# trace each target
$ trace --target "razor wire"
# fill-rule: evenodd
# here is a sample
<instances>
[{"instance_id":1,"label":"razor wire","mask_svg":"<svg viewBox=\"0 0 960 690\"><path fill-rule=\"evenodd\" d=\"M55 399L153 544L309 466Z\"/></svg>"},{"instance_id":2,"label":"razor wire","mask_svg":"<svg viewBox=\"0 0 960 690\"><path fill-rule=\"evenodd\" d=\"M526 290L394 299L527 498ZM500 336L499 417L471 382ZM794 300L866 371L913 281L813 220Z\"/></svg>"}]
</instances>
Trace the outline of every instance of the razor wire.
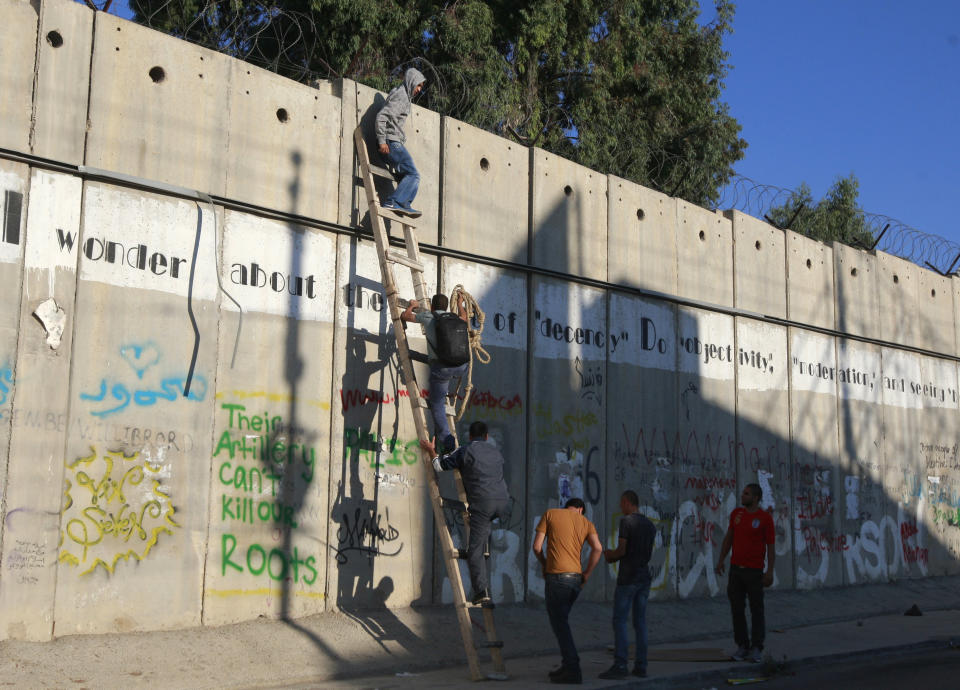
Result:
<instances>
[{"instance_id":1,"label":"razor wire","mask_svg":"<svg viewBox=\"0 0 960 690\"><path fill-rule=\"evenodd\" d=\"M312 14L282 7L280 0L266 0L257 2L230 0L167 0L163 3L140 0L126 0L127 6L141 24L304 83L344 77L325 58L316 39L322 30ZM629 177L672 197L683 197L686 190L717 189L714 199L697 200L713 210L737 210L777 226L770 217L771 210L789 208L799 197L798 190L765 184L737 174L707 173L708 166L666 146L650 146L642 160L628 160L613 146L607 160L619 170L630 170ZM957 272L960 262L960 244L919 230L889 216L857 209L858 219L874 241L852 243L861 249L884 251L947 276ZM414 66L428 77L431 104L443 104L444 114L456 118L469 110L484 106L459 72L451 67L438 67L417 55L392 69L391 75L401 75L407 67ZM122 14L123 0L81 0L92 9ZM566 124L566 128L575 132L575 124L561 107L556 107L547 117ZM501 126L499 134L517 139L521 144L536 145L536 141L525 140L510 126ZM804 215L814 211L800 204L790 224L803 225Z\"/></svg>"}]
</instances>

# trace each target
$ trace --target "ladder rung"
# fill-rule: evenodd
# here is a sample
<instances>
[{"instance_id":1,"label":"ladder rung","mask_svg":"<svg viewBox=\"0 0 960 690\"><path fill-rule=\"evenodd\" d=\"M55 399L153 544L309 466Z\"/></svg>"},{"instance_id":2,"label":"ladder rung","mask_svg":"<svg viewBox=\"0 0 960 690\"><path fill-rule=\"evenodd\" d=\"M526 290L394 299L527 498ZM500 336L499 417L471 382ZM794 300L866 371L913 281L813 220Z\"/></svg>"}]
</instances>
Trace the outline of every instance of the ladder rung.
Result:
<instances>
[{"instance_id":1,"label":"ladder rung","mask_svg":"<svg viewBox=\"0 0 960 690\"><path fill-rule=\"evenodd\" d=\"M490 641L486 640L477 642L475 646L478 648L504 648L504 641L499 640Z\"/></svg>"},{"instance_id":2,"label":"ladder rung","mask_svg":"<svg viewBox=\"0 0 960 690\"><path fill-rule=\"evenodd\" d=\"M479 604L475 604L469 601L465 603L465 608L480 609L486 609L490 610L495 609L495 603L491 600L487 600Z\"/></svg>"},{"instance_id":3,"label":"ladder rung","mask_svg":"<svg viewBox=\"0 0 960 690\"><path fill-rule=\"evenodd\" d=\"M395 175L390 171L383 167L369 164L369 170L373 175L385 178L392 180L396 179Z\"/></svg>"},{"instance_id":4,"label":"ladder rung","mask_svg":"<svg viewBox=\"0 0 960 690\"><path fill-rule=\"evenodd\" d=\"M386 250L386 260L406 266L416 271L424 272L424 265L411 259L407 256L396 252L392 250Z\"/></svg>"},{"instance_id":5,"label":"ladder rung","mask_svg":"<svg viewBox=\"0 0 960 690\"><path fill-rule=\"evenodd\" d=\"M377 211L379 215L389 220L413 227L416 227L415 220L404 214L397 213L395 209L385 208L377 204Z\"/></svg>"}]
</instances>

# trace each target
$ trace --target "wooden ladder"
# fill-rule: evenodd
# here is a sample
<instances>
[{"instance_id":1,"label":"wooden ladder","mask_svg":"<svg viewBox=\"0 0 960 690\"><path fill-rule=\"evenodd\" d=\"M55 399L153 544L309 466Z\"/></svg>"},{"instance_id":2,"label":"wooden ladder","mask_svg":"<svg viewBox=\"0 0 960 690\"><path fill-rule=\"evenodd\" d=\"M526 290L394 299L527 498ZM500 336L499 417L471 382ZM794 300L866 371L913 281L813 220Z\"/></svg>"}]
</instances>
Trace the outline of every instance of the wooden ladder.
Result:
<instances>
[{"instance_id":1,"label":"wooden ladder","mask_svg":"<svg viewBox=\"0 0 960 690\"><path fill-rule=\"evenodd\" d=\"M421 305L428 305L430 300L424 278L424 266L421 259L414 221L380 205L374 183L374 176L395 180L391 171L371 164L362 129L358 125L354 134L359 169L367 199L372 232L375 240L385 293L396 338L401 377L406 387L419 441L430 440L425 411L428 402L422 397L416 380L407 339L401 315L402 311L393 269L395 263L410 269L416 298ZM466 556L466 551L456 547L446 521L438 481L430 458L421 450L443 560L453 592L454 602L472 680L494 679L503 681L507 679L502 653L503 642L497 639L493 615L493 602L475 606L467 600L457 561ZM391 248L383 218L402 224L405 252ZM470 613L471 608L481 608L486 639L475 641ZM464 512L465 534L469 530L468 507L461 477L458 471L454 471L461 507ZM479 648L489 648L495 673L485 674L481 671L478 653ZM446 409L451 430L456 430L451 408Z\"/></svg>"}]
</instances>

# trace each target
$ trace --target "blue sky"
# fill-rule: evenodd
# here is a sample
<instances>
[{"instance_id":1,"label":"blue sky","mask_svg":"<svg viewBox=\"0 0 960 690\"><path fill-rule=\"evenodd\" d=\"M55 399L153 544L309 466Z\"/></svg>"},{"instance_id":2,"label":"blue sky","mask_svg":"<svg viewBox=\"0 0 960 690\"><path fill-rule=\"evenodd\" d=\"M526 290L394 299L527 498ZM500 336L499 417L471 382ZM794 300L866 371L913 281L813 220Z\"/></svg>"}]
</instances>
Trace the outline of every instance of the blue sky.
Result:
<instances>
[{"instance_id":1,"label":"blue sky","mask_svg":"<svg viewBox=\"0 0 960 690\"><path fill-rule=\"evenodd\" d=\"M818 200L836 178L854 172L860 180L860 203L866 211L890 216L919 230L960 243L960 9L958 0L741 0L737 3L733 34L725 42L731 66L723 99L743 127L741 136L750 144L744 159L734 166L737 173L762 183L795 189L805 180ZM705 22L715 15L712 0L700 0Z\"/></svg>"}]
</instances>

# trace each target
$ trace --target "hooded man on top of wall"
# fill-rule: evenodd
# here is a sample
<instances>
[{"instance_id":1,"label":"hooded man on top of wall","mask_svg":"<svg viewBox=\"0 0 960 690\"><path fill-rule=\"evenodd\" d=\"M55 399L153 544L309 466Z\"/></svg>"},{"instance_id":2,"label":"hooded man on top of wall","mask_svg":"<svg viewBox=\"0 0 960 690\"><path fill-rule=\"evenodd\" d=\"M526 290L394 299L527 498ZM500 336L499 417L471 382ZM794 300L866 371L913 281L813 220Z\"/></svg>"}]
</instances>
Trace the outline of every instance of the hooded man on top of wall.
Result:
<instances>
[{"instance_id":1,"label":"hooded man on top of wall","mask_svg":"<svg viewBox=\"0 0 960 690\"><path fill-rule=\"evenodd\" d=\"M394 169L398 177L398 184L390 196L382 203L382 207L394 210L395 213L416 218L422 213L410 206L417 193L420 177L412 158L405 147L406 139L404 129L405 121L411 110L411 102L421 91L426 80L423 74L416 69L410 68L406 70L403 84L394 88L388 95L385 103L376 116L375 128L379 151L385 156Z\"/></svg>"}]
</instances>

